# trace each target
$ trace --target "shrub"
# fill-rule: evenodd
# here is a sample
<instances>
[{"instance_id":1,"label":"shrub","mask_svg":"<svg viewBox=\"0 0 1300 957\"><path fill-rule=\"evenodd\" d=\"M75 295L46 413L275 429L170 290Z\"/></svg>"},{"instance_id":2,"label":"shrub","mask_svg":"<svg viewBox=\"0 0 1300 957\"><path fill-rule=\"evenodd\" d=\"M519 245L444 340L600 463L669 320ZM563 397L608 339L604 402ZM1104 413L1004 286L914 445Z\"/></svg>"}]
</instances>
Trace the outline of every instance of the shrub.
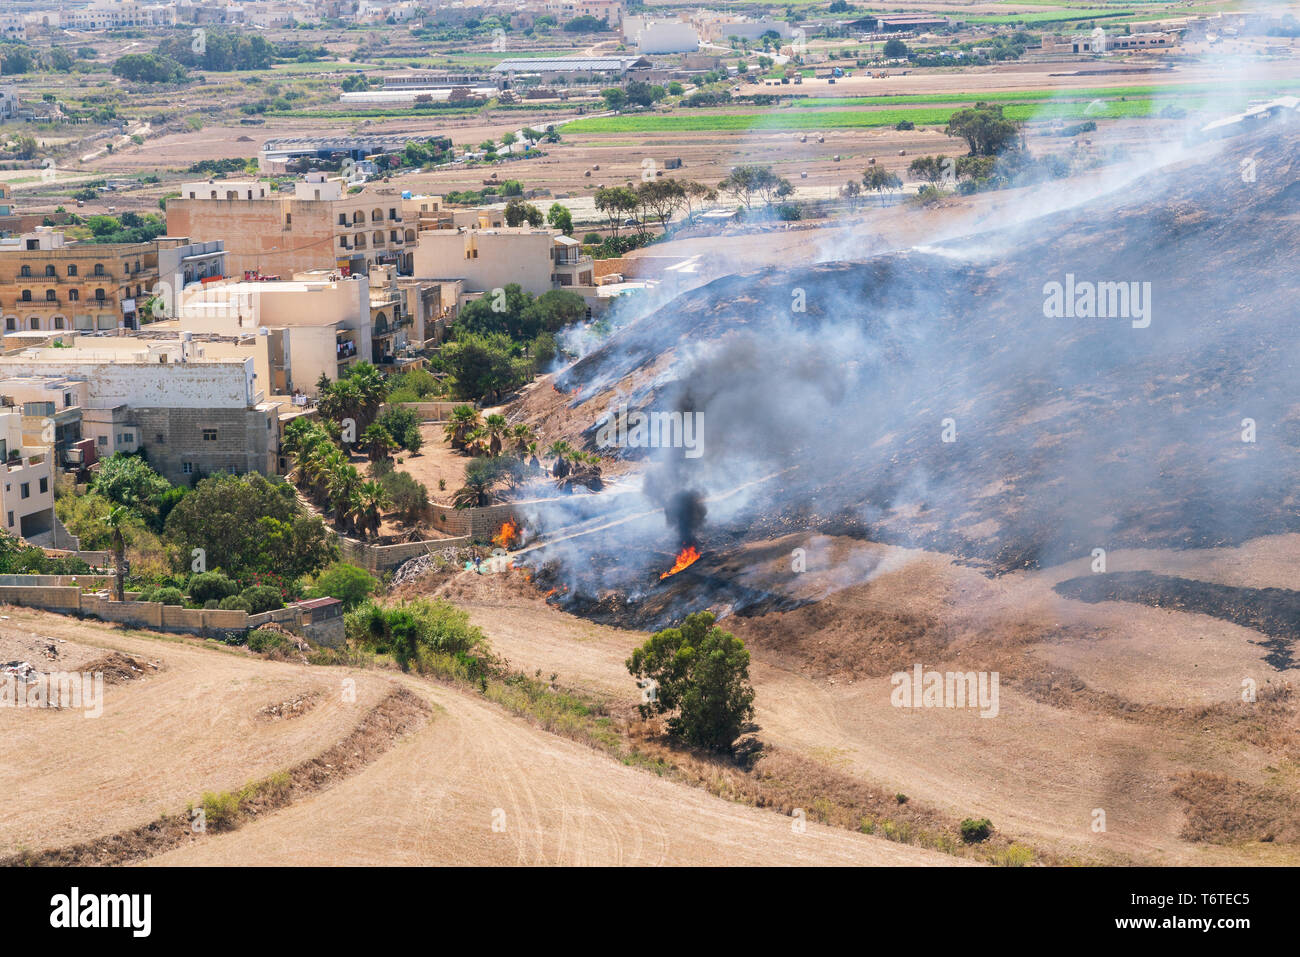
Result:
<instances>
[{"instance_id":1,"label":"shrub","mask_svg":"<svg viewBox=\"0 0 1300 957\"><path fill-rule=\"evenodd\" d=\"M252 613L256 614L282 607L283 603L280 593L276 588L268 585L255 585L244 590L241 595L250 605Z\"/></svg>"},{"instance_id":2,"label":"shrub","mask_svg":"<svg viewBox=\"0 0 1300 957\"><path fill-rule=\"evenodd\" d=\"M249 633L247 642L248 648L256 653L263 654L292 651L294 647L293 643L281 633L272 629L258 628Z\"/></svg>"},{"instance_id":3,"label":"shrub","mask_svg":"<svg viewBox=\"0 0 1300 957\"><path fill-rule=\"evenodd\" d=\"M240 818L240 800L238 795L228 792L204 792L202 799L205 826L215 831L230 830L237 826Z\"/></svg>"},{"instance_id":4,"label":"shrub","mask_svg":"<svg viewBox=\"0 0 1300 957\"><path fill-rule=\"evenodd\" d=\"M348 638L377 652L392 654L404 669L426 653L459 656L467 655L484 642L484 638L480 629L470 623L468 614L445 601L420 598L387 607L369 601L345 615L345 629Z\"/></svg>"},{"instance_id":5,"label":"shrub","mask_svg":"<svg viewBox=\"0 0 1300 957\"><path fill-rule=\"evenodd\" d=\"M252 605L248 600L241 595L232 595L220 600L217 607L223 610L241 610L252 614Z\"/></svg>"},{"instance_id":6,"label":"shrub","mask_svg":"<svg viewBox=\"0 0 1300 957\"><path fill-rule=\"evenodd\" d=\"M220 603L219 599L207 599L202 606L205 609L219 609Z\"/></svg>"},{"instance_id":7,"label":"shrub","mask_svg":"<svg viewBox=\"0 0 1300 957\"><path fill-rule=\"evenodd\" d=\"M343 603L345 610L356 607L378 588L378 581L361 567L341 562L332 566L321 574L308 593L310 597L331 597L339 599Z\"/></svg>"},{"instance_id":8,"label":"shrub","mask_svg":"<svg viewBox=\"0 0 1300 957\"><path fill-rule=\"evenodd\" d=\"M991 835L993 828L990 820L986 818L978 819L967 818L961 822L960 829L963 840L967 843L976 843L984 841Z\"/></svg>"},{"instance_id":9,"label":"shrub","mask_svg":"<svg viewBox=\"0 0 1300 957\"><path fill-rule=\"evenodd\" d=\"M150 596L145 600L160 603L166 605L171 605L184 606L184 597L180 589L173 587L160 587L147 594Z\"/></svg>"},{"instance_id":10,"label":"shrub","mask_svg":"<svg viewBox=\"0 0 1300 957\"><path fill-rule=\"evenodd\" d=\"M197 604L206 604L210 599L218 601L239 592L239 585L231 580L223 573L219 571L212 571L197 574L192 576L188 585L191 600Z\"/></svg>"}]
</instances>

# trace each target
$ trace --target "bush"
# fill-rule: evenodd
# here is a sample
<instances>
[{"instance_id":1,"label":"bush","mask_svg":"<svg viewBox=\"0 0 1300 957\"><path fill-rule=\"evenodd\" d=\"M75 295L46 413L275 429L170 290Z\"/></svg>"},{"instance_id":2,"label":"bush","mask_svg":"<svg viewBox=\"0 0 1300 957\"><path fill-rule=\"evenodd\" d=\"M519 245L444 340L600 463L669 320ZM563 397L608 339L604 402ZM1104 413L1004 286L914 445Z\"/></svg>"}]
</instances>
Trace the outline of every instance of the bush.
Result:
<instances>
[{"instance_id":1,"label":"bush","mask_svg":"<svg viewBox=\"0 0 1300 957\"><path fill-rule=\"evenodd\" d=\"M260 654L268 654L276 652L286 652L294 650L294 644L280 632L270 629L261 628L251 631L248 637L247 644L250 650Z\"/></svg>"},{"instance_id":2,"label":"bush","mask_svg":"<svg viewBox=\"0 0 1300 957\"><path fill-rule=\"evenodd\" d=\"M332 566L321 574L308 593L312 598L331 597L339 599L347 610L356 607L378 588L378 581L362 568L349 564L340 562Z\"/></svg>"},{"instance_id":3,"label":"bush","mask_svg":"<svg viewBox=\"0 0 1300 957\"><path fill-rule=\"evenodd\" d=\"M218 603L217 607L222 610L241 610L251 614L253 610L252 604L248 600L241 595L233 595L222 599Z\"/></svg>"},{"instance_id":4,"label":"bush","mask_svg":"<svg viewBox=\"0 0 1300 957\"><path fill-rule=\"evenodd\" d=\"M657 692L652 702L639 706L643 717L656 713L674 713L667 723L669 731L692 745L715 751L729 751L752 717L754 692L748 677L749 653L735 636L714 626L714 614L702 612L688 616L680 628L669 628L654 634L646 644L636 649L626 663L629 672L636 678L654 680Z\"/></svg>"},{"instance_id":5,"label":"bush","mask_svg":"<svg viewBox=\"0 0 1300 957\"><path fill-rule=\"evenodd\" d=\"M274 587L267 585L255 585L244 590L240 595L249 603L252 614L256 614L283 607L283 603L280 592Z\"/></svg>"},{"instance_id":6,"label":"bush","mask_svg":"<svg viewBox=\"0 0 1300 957\"><path fill-rule=\"evenodd\" d=\"M976 843L984 841L991 835L993 828L990 820L986 818L978 819L967 818L961 822L960 829L963 840L967 843Z\"/></svg>"},{"instance_id":7,"label":"bush","mask_svg":"<svg viewBox=\"0 0 1300 957\"><path fill-rule=\"evenodd\" d=\"M426 653L457 656L467 655L485 641L481 630L470 623L468 614L443 600L415 599L395 606L385 607L369 601L345 615L345 628L348 639L378 652L391 654L405 670Z\"/></svg>"},{"instance_id":8,"label":"bush","mask_svg":"<svg viewBox=\"0 0 1300 957\"><path fill-rule=\"evenodd\" d=\"M241 815L239 795L228 792L205 792L202 799L205 826L215 831L223 831L232 829L237 826Z\"/></svg>"},{"instance_id":9,"label":"bush","mask_svg":"<svg viewBox=\"0 0 1300 957\"><path fill-rule=\"evenodd\" d=\"M188 585L189 593L192 601L197 604L204 605L211 600L218 602L222 599L237 594L240 590L238 584L230 580L223 572L213 571L192 575Z\"/></svg>"},{"instance_id":10,"label":"bush","mask_svg":"<svg viewBox=\"0 0 1300 957\"><path fill-rule=\"evenodd\" d=\"M184 606L184 596L180 589L173 587L161 587L147 593L148 597L141 599L166 605Z\"/></svg>"}]
</instances>

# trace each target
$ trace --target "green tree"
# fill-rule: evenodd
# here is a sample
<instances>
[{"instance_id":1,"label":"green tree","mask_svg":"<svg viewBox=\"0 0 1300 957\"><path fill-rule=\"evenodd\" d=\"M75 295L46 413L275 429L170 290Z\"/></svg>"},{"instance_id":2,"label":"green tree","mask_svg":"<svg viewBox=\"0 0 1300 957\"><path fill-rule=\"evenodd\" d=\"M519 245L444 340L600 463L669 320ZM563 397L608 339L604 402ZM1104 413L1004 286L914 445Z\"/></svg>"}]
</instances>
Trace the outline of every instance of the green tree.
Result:
<instances>
[{"instance_id":1,"label":"green tree","mask_svg":"<svg viewBox=\"0 0 1300 957\"><path fill-rule=\"evenodd\" d=\"M186 80L187 72L182 64L171 58L150 53L142 54L127 54L119 58L112 67L112 74L132 82L157 83L178 83Z\"/></svg>"},{"instance_id":2,"label":"green tree","mask_svg":"<svg viewBox=\"0 0 1300 957\"><path fill-rule=\"evenodd\" d=\"M442 355L447 368L452 372L459 394L468 397L495 395L523 384L531 375L531 364L526 360L516 360L516 345L504 334L479 335L458 332L456 340L443 346Z\"/></svg>"},{"instance_id":3,"label":"green tree","mask_svg":"<svg viewBox=\"0 0 1300 957\"><path fill-rule=\"evenodd\" d=\"M509 200L505 208L504 215L507 226L514 227L522 226L525 222L530 226L539 227L544 223L544 216L536 206L516 197Z\"/></svg>"},{"instance_id":4,"label":"green tree","mask_svg":"<svg viewBox=\"0 0 1300 957\"><path fill-rule=\"evenodd\" d=\"M892 59L904 58L908 56L908 48L904 42L897 38L891 38L885 42L882 52L884 57Z\"/></svg>"},{"instance_id":5,"label":"green tree","mask_svg":"<svg viewBox=\"0 0 1300 957\"><path fill-rule=\"evenodd\" d=\"M601 95L607 110L616 111L622 110L628 103L628 98L623 89L616 87L611 87L601 91Z\"/></svg>"},{"instance_id":6,"label":"green tree","mask_svg":"<svg viewBox=\"0 0 1300 957\"><path fill-rule=\"evenodd\" d=\"M565 236L572 236L574 231L571 210L557 202L551 205L546 216L547 223L553 228L561 230Z\"/></svg>"},{"instance_id":7,"label":"green tree","mask_svg":"<svg viewBox=\"0 0 1300 957\"><path fill-rule=\"evenodd\" d=\"M159 514L161 498L172 489L170 482L150 467L141 456L116 453L101 462L92 484L92 490L114 503L131 509L148 523L156 527L160 524Z\"/></svg>"},{"instance_id":8,"label":"green tree","mask_svg":"<svg viewBox=\"0 0 1300 957\"><path fill-rule=\"evenodd\" d=\"M877 193L883 205L883 195L886 191L891 192L902 188L902 181L898 176L879 165L874 165L867 168L864 174L862 182L867 189Z\"/></svg>"},{"instance_id":9,"label":"green tree","mask_svg":"<svg viewBox=\"0 0 1300 957\"><path fill-rule=\"evenodd\" d=\"M653 635L646 644L636 649L625 664L634 678L655 682L654 699L640 707L644 718L656 713L670 715L667 724L670 732L688 743L712 751L729 751L752 717L754 693L748 674L750 655L741 641L714 625L715 617L707 611L689 615L680 628L668 628Z\"/></svg>"},{"instance_id":10,"label":"green tree","mask_svg":"<svg viewBox=\"0 0 1300 957\"><path fill-rule=\"evenodd\" d=\"M293 579L315 572L336 559L339 545L319 518L306 512L296 499L291 484L274 482L255 472L240 476L220 474L203 479L173 508L165 523L165 539L178 546L187 565L193 548L202 548L208 565L225 569L233 578L246 578L257 572L274 573Z\"/></svg>"},{"instance_id":11,"label":"green tree","mask_svg":"<svg viewBox=\"0 0 1300 957\"><path fill-rule=\"evenodd\" d=\"M333 565L322 572L308 591L310 598L331 597L339 599L343 604L345 610L351 610L364 601L379 588L379 582L362 568L349 564L340 562Z\"/></svg>"},{"instance_id":12,"label":"green tree","mask_svg":"<svg viewBox=\"0 0 1300 957\"><path fill-rule=\"evenodd\" d=\"M944 131L946 135L965 139L969 147L969 156L994 156L1016 147L1020 136L1020 125L1004 117L1002 105L977 102L974 106L957 111L952 114Z\"/></svg>"}]
</instances>

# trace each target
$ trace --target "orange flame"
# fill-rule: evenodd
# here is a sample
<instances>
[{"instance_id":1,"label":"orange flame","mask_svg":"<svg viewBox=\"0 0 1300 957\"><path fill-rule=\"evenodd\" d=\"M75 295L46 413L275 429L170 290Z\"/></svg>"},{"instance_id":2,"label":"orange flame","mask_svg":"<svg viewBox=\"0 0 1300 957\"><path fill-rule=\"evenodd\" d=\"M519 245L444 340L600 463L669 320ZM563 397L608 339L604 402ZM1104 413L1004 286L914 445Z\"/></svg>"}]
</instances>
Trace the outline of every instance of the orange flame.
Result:
<instances>
[{"instance_id":1,"label":"orange flame","mask_svg":"<svg viewBox=\"0 0 1300 957\"><path fill-rule=\"evenodd\" d=\"M686 546L678 555L672 568L660 576L661 580L677 573L688 567L698 560L702 556L694 546Z\"/></svg>"},{"instance_id":2,"label":"orange flame","mask_svg":"<svg viewBox=\"0 0 1300 957\"><path fill-rule=\"evenodd\" d=\"M501 527L499 531L491 540L493 544L503 548L509 548L511 545L520 534L520 529L518 525L511 520L507 520Z\"/></svg>"}]
</instances>

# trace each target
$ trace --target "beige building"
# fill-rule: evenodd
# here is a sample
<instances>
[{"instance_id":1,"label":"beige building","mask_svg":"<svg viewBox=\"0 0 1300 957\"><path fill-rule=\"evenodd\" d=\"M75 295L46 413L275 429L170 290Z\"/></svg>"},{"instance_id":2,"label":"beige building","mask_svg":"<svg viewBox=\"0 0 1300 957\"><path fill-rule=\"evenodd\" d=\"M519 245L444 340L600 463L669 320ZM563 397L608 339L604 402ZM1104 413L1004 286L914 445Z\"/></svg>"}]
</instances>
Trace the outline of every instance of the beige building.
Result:
<instances>
[{"instance_id":1,"label":"beige building","mask_svg":"<svg viewBox=\"0 0 1300 957\"><path fill-rule=\"evenodd\" d=\"M273 195L266 184L256 181L213 180L182 184L181 196L167 200L168 232L202 241L225 240L229 272L234 275L290 276L301 272L320 269L364 274L376 265L393 265L401 275L410 275L417 227L405 224L399 191L375 186L353 195L342 178L329 178L320 173L309 173L304 181L296 182L293 196Z\"/></svg>"},{"instance_id":2,"label":"beige building","mask_svg":"<svg viewBox=\"0 0 1300 957\"><path fill-rule=\"evenodd\" d=\"M377 292L366 275L344 276L336 271L302 272L288 280L260 281L229 280L190 288L182 296L176 320L161 327L203 341L208 354L248 355L254 358L257 380L273 395L314 394L321 375L334 382L352 365L363 359L375 361L377 349L372 338L372 315L385 321L383 348L393 349L397 333L406 331L401 291L391 270L376 272Z\"/></svg>"},{"instance_id":3,"label":"beige building","mask_svg":"<svg viewBox=\"0 0 1300 957\"><path fill-rule=\"evenodd\" d=\"M455 278L462 280L464 293L482 293L514 283L533 295L539 295L553 288L593 286L594 263L591 257L584 255L578 242L554 230L524 226L480 229L465 228L428 230L420 233L414 257L415 276L422 279Z\"/></svg>"},{"instance_id":4,"label":"beige building","mask_svg":"<svg viewBox=\"0 0 1300 957\"><path fill-rule=\"evenodd\" d=\"M30 445L24 441L23 416L19 409L7 408L0 411L0 521L8 534L23 537L35 545L52 541L55 521L53 509L54 475L50 450L44 446Z\"/></svg>"}]
</instances>

